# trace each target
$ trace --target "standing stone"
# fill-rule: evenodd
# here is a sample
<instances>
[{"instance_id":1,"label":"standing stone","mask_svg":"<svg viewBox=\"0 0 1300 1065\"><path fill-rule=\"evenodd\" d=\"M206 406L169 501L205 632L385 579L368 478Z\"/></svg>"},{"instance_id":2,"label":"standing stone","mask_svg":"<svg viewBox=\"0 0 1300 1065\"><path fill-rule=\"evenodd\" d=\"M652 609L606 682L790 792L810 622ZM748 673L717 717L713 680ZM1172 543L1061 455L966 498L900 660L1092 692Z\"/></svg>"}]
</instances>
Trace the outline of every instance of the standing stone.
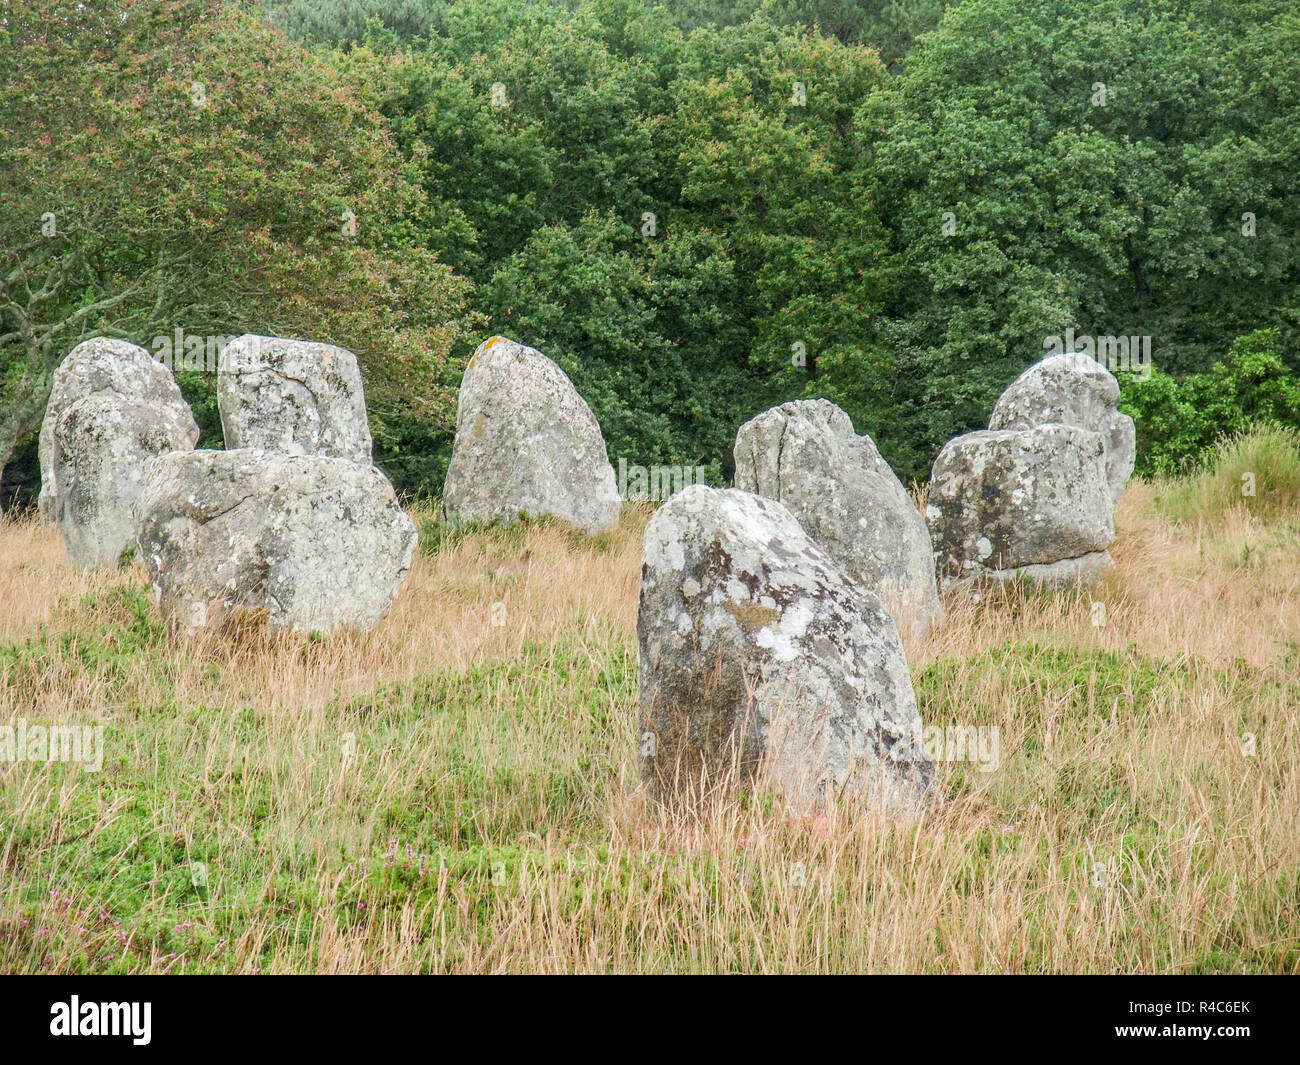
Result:
<instances>
[{"instance_id":1,"label":"standing stone","mask_svg":"<svg viewBox=\"0 0 1300 1065\"><path fill-rule=\"evenodd\" d=\"M1110 565L1107 549L1114 540L1113 505L1107 480L1104 444L1100 434L1064 424L1049 424L1032 429L969 432L950 441L935 460L926 508L942 585L983 575L1003 580L1022 575L1042 580L1086 579Z\"/></svg>"},{"instance_id":2,"label":"standing stone","mask_svg":"<svg viewBox=\"0 0 1300 1065\"><path fill-rule=\"evenodd\" d=\"M940 613L930 537L925 520L868 435L856 435L849 415L828 400L785 402L741 426L734 449L736 487L783 503L817 544L849 575L879 594L901 625L904 617L923 634Z\"/></svg>"},{"instance_id":3,"label":"standing stone","mask_svg":"<svg viewBox=\"0 0 1300 1065\"><path fill-rule=\"evenodd\" d=\"M145 461L164 452L193 449L200 431L170 371L139 346L114 338L94 338L75 347L57 368L38 441L42 481L39 506L42 518L60 526L72 564L85 567L116 563L125 549L134 543Z\"/></svg>"},{"instance_id":4,"label":"standing stone","mask_svg":"<svg viewBox=\"0 0 1300 1065\"><path fill-rule=\"evenodd\" d=\"M251 449L167 454L151 461L147 470L139 541L142 557L165 615L178 626L190 629L218 625L235 611L264 612L272 631L328 632L346 625L366 630L377 622L396 595L408 571L416 539L414 524L398 505L391 483L376 467L333 457L290 455Z\"/></svg>"},{"instance_id":5,"label":"standing stone","mask_svg":"<svg viewBox=\"0 0 1300 1065\"><path fill-rule=\"evenodd\" d=\"M180 415L188 414L191 425L193 418L170 371L143 348L124 340L98 336L76 346L57 368L52 378L51 391L38 440L38 450L41 468L40 515L48 523L57 522L58 475L62 464L54 434L59 420L67 409L78 400L97 393L111 393L125 400L138 400ZM192 447L199 434L195 424L194 438L187 446Z\"/></svg>"},{"instance_id":6,"label":"standing stone","mask_svg":"<svg viewBox=\"0 0 1300 1065\"><path fill-rule=\"evenodd\" d=\"M1019 430L1055 423L1075 426L1101 434L1105 447L1108 484L1113 503L1117 504L1135 465L1136 437L1133 419L1118 411L1119 387L1113 375L1093 358L1081 353L1066 353L1046 358L1027 369L1002 395L995 406L989 424L990 430Z\"/></svg>"},{"instance_id":7,"label":"standing stone","mask_svg":"<svg viewBox=\"0 0 1300 1065\"><path fill-rule=\"evenodd\" d=\"M294 455L323 455L364 463L372 462L372 441L367 420L361 377L355 356L346 349L327 344L246 334L228 343L220 354L216 396L227 450L254 448Z\"/></svg>"},{"instance_id":8,"label":"standing stone","mask_svg":"<svg viewBox=\"0 0 1300 1065\"><path fill-rule=\"evenodd\" d=\"M112 565L120 560L124 550L134 546L139 522L138 509L148 460L155 456L192 447L197 433L191 418L188 426L172 412L163 412L100 393L80 399L62 414L53 437L62 459L56 514L70 562L81 567Z\"/></svg>"},{"instance_id":9,"label":"standing stone","mask_svg":"<svg viewBox=\"0 0 1300 1065\"><path fill-rule=\"evenodd\" d=\"M615 526L622 508L615 477L597 419L562 370L541 352L503 337L493 337L479 347L470 361L460 387L456 436L444 488L443 515L448 522L511 522L522 516L553 515L590 534Z\"/></svg>"},{"instance_id":10,"label":"standing stone","mask_svg":"<svg viewBox=\"0 0 1300 1065\"><path fill-rule=\"evenodd\" d=\"M872 809L913 809L933 782L933 764L921 741L921 725L897 627L875 594L842 572L780 503L735 489L723 490L696 485L673 496L656 512L645 532L638 623L640 674L640 771L653 794L664 799L717 779L735 766L742 782L758 777L800 815L820 810L835 793Z\"/></svg>"}]
</instances>

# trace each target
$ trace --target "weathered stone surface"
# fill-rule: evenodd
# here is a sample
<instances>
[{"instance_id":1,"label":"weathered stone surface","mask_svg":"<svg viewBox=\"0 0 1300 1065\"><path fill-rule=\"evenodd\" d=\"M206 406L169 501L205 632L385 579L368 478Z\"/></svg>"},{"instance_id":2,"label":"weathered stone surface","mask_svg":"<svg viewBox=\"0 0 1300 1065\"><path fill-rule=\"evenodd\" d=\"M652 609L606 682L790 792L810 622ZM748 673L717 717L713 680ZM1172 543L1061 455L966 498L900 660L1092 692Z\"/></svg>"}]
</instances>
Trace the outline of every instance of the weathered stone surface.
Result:
<instances>
[{"instance_id":1,"label":"weathered stone surface","mask_svg":"<svg viewBox=\"0 0 1300 1065\"><path fill-rule=\"evenodd\" d=\"M736 488L783 502L809 535L844 571L878 593L902 628L904 619L923 633L940 614L930 537L925 520L868 435L856 435L849 415L825 399L784 403L740 426L734 450Z\"/></svg>"},{"instance_id":2,"label":"weathered stone surface","mask_svg":"<svg viewBox=\"0 0 1300 1065\"><path fill-rule=\"evenodd\" d=\"M478 348L467 368L460 389L455 442L444 487L444 517L451 522L511 522L523 514L533 516L553 515L590 534L612 527L617 522L621 507L614 473L596 417L561 369L542 353L503 337L493 337Z\"/></svg>"},{"instance_id":3,"label":"weathered stone surface","mask_svg":"<svg viewBox=\"0 0 1300 1065\"><path fill-rule=\"evenodd\" d=\"M355 356L348 350L328 344L247 334L230 342L220 353L217 396L226 449L258 448L286 454L323 455L368 464L372 459L372 441L368 425L361 377Z\"/></svg>"},{"instance_id":4,"label":"weathered stone surface","mask_svg":"<svg viewBox=\"0 0 1300 1065\"><path fill-rule=\"evenodd\" d=\"M184 449L192 448L200 433L170 371L143 348L124 340L99 336L79 344L66 356L53 375L50 395L38 440L41 475L39 510L42 519L50 523L58 522L59 478L65 463L55 433L61 418L75 402L94 395L112 396L129 406L138 406L155 412L159 420L182 426L184 438L176 447Z\"/></svg>"},{"instance_id":5,"label":"weathered stone surface","mask_svg":"<svg viewBox=\"0 0 1300 1065\"><path fill-rule=\"evenodd\" d=\"M151 461L146 474L139 541L141 554L165 615L177 625L191 629L218 624L233 611L265 612L271 629L328 632L342 626L373 627L395 597L407 573L416 541L415 525L399 506L388 478L371 465L334 457L289 455L253 449L200 451L165 455Z\"/></svg>"},{"instance_id":6,"label":"weathered stone surface","mask_svg":"<svg viewBox=\"0 0 1300 1065\"><path fill-rule=\"evenodd\" d=\"M1051 563L1031 564L1016 569L990 570L987 575L991 580L1004 581L1025 577L1041 583L1089 582L1104 574L1115 564L1108 551L1099 551Z\"/></svg>"},{"instance_id":7,"label":"weathered stone surface","mask_svg":"<svg viewBox=\"0 0 1300 1065\"><path fill-rule=\"evenodd\" d=\"M640 669L640 771L653 793L665 799L698 786L702 774L714 782L734 765L743 780L759 776L798 814L820 810L835 793L875 810L911 810L932 784L933 766L925 748L907 664L895 624L875 594L842 572L780 503L735 489L722 490L696 485L673 496L656 513L645 531L638 625Z\"/></svg>"},{"instance_id":8,"label":"weathered stone surface","mask_svg":"<svg viewBox=\"0 0 1300 1065\"><path fill-rule=\"evenodd\" d=\"M146 462L157 455L192 447L198 432L187 409L183 420L177 413L130 402L111 394L98 393L77 401L60 417L53 439L60 455L56 516L70 561L80 567L117 564L124 550L135 545Z\"/></svg>"},{"instance_id":9,"label":"weathered stone surface","mask_svg":"<svg viewBox=\"0 0 1300 1065\"><path fill-rule=\"evenodd\" d=\"M1030 367L1004 392L995 406L989 424L991 430L1027 429L1052 423L1063 423L1096 432L1102 436L1106 451L1107 480L1113 503L1117 503L1134 468L1136 451L1135 425L1130 417L1118 411L1119 386L1112 374L1091 357L1077 352L1050 356Z\"/></svg>"},{"instance_id":10,"label":"weathered stone surface","mask_svg":"<svg viewBox=\"0 0 1300 1065\"><path fill-rule=\"evenodd\" d=\"M1098 433L1062 424L1048 424L1033 429L972 432L949 441L936 460L932 471L927 510L941 584L1003 571L1002 577L1021 575L1050 580L1062 575L1085 576L1096 572L1090 564L1033 569L1106 551L1114 539L1113 505L1106 477L1104 444Z\"/></svg>"}]
</instances>

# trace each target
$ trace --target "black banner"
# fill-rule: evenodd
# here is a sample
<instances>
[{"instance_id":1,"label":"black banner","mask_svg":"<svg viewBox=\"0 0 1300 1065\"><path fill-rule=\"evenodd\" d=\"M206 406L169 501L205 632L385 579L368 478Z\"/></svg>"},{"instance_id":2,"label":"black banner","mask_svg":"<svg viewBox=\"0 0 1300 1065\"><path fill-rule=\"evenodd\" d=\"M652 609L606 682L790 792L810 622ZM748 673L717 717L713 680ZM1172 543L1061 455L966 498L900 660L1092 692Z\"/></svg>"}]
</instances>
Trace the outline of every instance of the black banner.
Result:
<instances>
[{"instance_id":1,"label":"black banner","mask_svg":"<svg viewBox=\"0 0 1300 1065\"><path fill-rule=\"evenodd\" d=\"M486 988L421 979L274 977L251 978L180 977L10 978L2 982L7 1045L38 1051L93 1052L107 1042L128 1053L328 1050L333 1056L353 1048L374 1050L392 1036L394 1049L412 1038L411 1024L470 1042L487 1039L494 1053L510 1050L517 1039L535 1053L540 1032L560 1025L556 999L516 985ZM1219 1055L1284 1046L1294 1040L1293 991L1284 981L1262 977L925 977L881 976L840 989L816 989L823 1024L839 1014L842 1038L859 1029L863 1040L887 1028L892 1042L912 1031L927 1050L1062 1045L1081 1052L1129 1046L1141 1053L1157 1047L1183 1054L1197 1045ZM624 1003L617 1010L576 1008L554 1037L570 1045L652 1031L639 1025L633 1014L642 1013L648 1026L683 1024L680 992L640 986L631 1009L626 988L615 992ZM751 1033L770 1039L773 1024L795 1039L804 1027L806 1008L714 1016L712 1022L743 1039ZM582 994L599 999L599 993L587 987Z\"/></svg>"}]
</instances>

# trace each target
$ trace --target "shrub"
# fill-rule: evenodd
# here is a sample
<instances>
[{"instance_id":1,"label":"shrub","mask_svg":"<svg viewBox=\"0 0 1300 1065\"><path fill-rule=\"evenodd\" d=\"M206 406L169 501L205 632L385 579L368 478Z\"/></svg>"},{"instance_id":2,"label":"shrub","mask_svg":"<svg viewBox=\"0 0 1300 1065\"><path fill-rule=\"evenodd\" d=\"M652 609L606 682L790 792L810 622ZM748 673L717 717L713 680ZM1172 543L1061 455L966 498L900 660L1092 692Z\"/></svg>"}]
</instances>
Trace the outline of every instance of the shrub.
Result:
<instances>
[{"instance_id":1,"label":"shrub","mask_svg":"<svg viewBox=\"0 0 1300 1065\"><path fill-rule=\"evenodd\" d=\"M1300 508L1300 432L1290 427L1268 425L1221 440L1211 453L1211 460L1205 469L1162 484L1156 498L1158 507L1175 520L1192 523L1218 521L1233 507L1244 505L1254 514L1264 517L1296 513Z\"/></svg>"},{"instance_id":2,"label":"shrub","mask_svg":"<svg viewBox=\"0 0 1300 1065\"><path fill-rule=\"evenodd\" d=\"M1237 338L1226 357L1206 373L1192 374L1179 381L1157 370L1145 381L1127 379L1122 388L1121 409L1134 418L1137 426L1137 474L1142 475L1188 473L1204 465L1222 461L1223 453L1214 449L1226 437L1248 433L1255 426L1300 427L1300 380L1289 368L1277 350L1277 330L1264 329Z\"/></svg>"}]
</instances>

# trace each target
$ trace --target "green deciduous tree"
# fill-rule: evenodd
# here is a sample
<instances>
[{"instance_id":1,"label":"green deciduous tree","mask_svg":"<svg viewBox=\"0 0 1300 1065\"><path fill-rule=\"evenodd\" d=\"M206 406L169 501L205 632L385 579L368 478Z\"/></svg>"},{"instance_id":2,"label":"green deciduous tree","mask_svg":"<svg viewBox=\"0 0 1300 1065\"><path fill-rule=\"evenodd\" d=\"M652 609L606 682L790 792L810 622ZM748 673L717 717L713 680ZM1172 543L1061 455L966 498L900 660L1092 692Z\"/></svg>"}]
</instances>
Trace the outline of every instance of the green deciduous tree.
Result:
<instances>
[{"instance_id":1,"label":"green deciduous tree","mask_svg":"<svg viewBox=\"0 0 1300 1065\"><path fill-rule=\"evenodd\" d=\"M204 0L61 2L9 0L0 29L0 180L6 191L0 237L0 469L40 422L53 368L77 341L98 332L143 342L181 327L190 334L229 335L250 331L303 335L349 345L358 351L383 445L384 412L397 406L447 421L450 399L437 385L437 370L457 336L466 286L415 241L422 198L381 121L334 68L312 57L239 9ZM185 383L198 400L212 389L211 376Z\"/></svg>"},{"instance_id":2,"label":"green deciduous tree","mask_svg":"<svg viewBox=\"0 0 1300 1065\"><path fill-rule=\"evenodd\" d=\"M501 333L522 337L558 359L597 414L614 462L710 466L718 478L730 451L735 428L763 383L750 374L744 354L746 330L731 312L739 296L733 265L720 241L703 231L671 227L660 238L649 240L615 217L592 212L575 227L558 226L542 229L500 268L483 296Z\"/></svg>"},{"instance_id":3,"label":"green deciduous tree","mask_svg":"<svg viewBox=\"0 0 1300 1065\"><path fill-rule=\"evenodd\" d=\"M904 272L881 339L894 351L903 377L916 383L908 405L916 467L956 432L982 426L1000 390L1044 351L1044 340L1071 328L1088 335L1151 335L1156 365L1174 375L1206 369L1233 337L1261 325L1278 326L1281 350L1293 352L1300 318L1300 172L1296 124L1286 119L1300 101L1300 15L1286 2L1225 5L1197 0L1053 0L1025 5L1017 0L964 0L912 50L897 85L874 93L859 110L863 183L870 183ZM1252 235L1244 232L1246 213L1258 220Z\"/></svg>"}]
</instances>

